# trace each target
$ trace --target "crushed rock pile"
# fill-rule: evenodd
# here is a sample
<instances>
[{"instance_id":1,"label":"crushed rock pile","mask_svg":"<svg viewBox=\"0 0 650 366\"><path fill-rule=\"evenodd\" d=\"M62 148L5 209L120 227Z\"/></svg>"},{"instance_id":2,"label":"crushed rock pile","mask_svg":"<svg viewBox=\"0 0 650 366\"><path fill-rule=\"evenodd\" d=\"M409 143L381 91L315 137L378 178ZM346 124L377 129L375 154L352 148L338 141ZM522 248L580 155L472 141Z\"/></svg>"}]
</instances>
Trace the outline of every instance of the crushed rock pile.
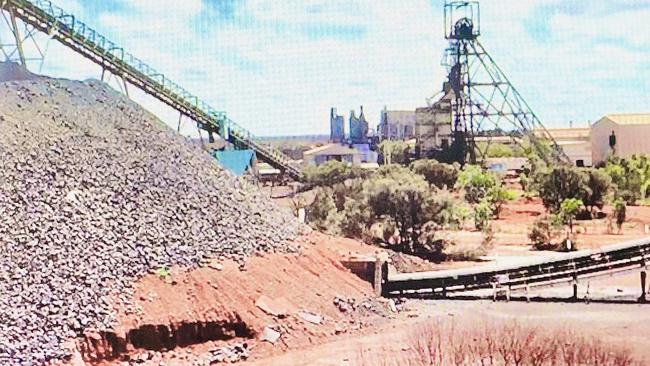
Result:
<instances>
[{"instance_id":1,"label":"crushed rock pile","mask_svg":"<svg viewBox=\"0 0 650 366\"><path fill-rule=\"evenodd\" d=\"M70 357L63 344L68 340L81 335L85 329L110 330L114 321L115 299L122 304L129 304L134 279L163 267L175 265L195 267L211 257L222 257L242 261L248 256L264 252L285 252L297 250L292 242L305 228L260 194L255 187L237 179L219 167L210 156L177 135L153 116L131 101L98 81L81 82L40 78L0 83L0 253L0 365L34 365Z\"/></svg>"}]
</instances>

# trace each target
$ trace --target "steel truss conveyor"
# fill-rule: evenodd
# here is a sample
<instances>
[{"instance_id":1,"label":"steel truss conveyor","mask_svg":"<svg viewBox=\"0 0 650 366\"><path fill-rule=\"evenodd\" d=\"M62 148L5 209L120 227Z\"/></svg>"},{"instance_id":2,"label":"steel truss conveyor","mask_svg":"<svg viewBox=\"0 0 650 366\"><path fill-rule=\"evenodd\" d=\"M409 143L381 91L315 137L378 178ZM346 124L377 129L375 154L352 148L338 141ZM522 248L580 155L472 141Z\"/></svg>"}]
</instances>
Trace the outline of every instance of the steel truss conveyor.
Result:
<instances>
[{"instance_id":1,"label":"steel truss conveyor","mask_svg":"<svg viewBox=\"0 0 650 366\"><path fill-rule=\"evenodd\" d=\"M121 78L160 100L196 122L199 128L211 134L216 133L239 148L249 148L255 151L259 158L296 180L300 178L300 171L289 164L289 159L282 153L258 142L251 133L228 118L224 112L216 110L183 88L120 47L79 20L72 14L68 13L46 0L0 0L0 8L16 18L46 34L90 60L99 65L105 70Z\"/></svg>"},{"instance_id":2,"label":"steel truss conveyor","mask_svg":"<svg viewBox=\"0 0 650 366\"><path fill-rule=\"evenodd\" d=\"M645 301L646 288L645 284L647 267L650 262L650 237L601 248L598 250L582 251L566 254L559 254L551 258L541 259L514 266L486 266L462 269L415 273L385 274L382 290L385 295L443 295L453 292L463 292L484 289L492 289L497 285L514 291L536 287L546 287L558 284L574 283L574 296L577 296L577 282L591 278L614 275L629 271L641 271L642 294L640 300Z\"/></svg>"}]
</instances>

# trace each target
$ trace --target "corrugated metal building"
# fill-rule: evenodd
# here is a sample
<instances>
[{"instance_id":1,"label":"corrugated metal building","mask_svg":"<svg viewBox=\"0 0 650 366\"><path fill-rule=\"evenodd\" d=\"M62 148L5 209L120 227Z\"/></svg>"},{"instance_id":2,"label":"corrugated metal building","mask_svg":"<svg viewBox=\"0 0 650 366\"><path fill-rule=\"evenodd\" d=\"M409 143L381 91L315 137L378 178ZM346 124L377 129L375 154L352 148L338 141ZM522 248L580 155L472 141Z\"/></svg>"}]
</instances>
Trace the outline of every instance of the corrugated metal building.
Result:
<instances>
[{"instance_id":1,"label":"corrugated metal building","mask_svg":"<svg viewBox=\"0 0 650 366\"><path fill-rule=\"evenodd\" d=\"M569 158L574 166L583 167L589 167L593 165L592 158L592 144L590 138L590 127L584 127L582 128L562 128L548 129L548 131Z\"/></svg>"},{"instance_id":2,"label":"corrugated metal building","mask_svg":"<svg viewBox=\"0 0 650 366\"><path fill-rule=\"evenodd\" d=\"M335 160L349 163L353 165L358 165L362 163L363 153L356 149L346 144L331 143L306 151L303 155L304 164L320 165L331 160Z\"/></svg>"},{"instance_id":3,"label":"corrugated metal building","mask_svg":"<svg viewBox=\"0 0 650 366\"><path fill-rule=\"evenodd\" d=\"M595 164L603 162L613 155L621 157L628 157L634 154L650 154L650 113L640 113L636 114L611 114L605 116L592 125L591 130L592 159Z\"/></svg>"}]
</instances>

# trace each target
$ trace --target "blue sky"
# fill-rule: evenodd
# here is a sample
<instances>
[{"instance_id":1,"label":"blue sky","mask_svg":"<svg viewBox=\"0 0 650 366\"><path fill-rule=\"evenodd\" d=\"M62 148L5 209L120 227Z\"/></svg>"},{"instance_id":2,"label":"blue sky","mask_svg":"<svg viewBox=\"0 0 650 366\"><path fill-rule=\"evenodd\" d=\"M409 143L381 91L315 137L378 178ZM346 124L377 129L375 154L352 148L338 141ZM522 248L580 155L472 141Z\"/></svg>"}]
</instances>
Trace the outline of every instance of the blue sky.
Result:
<instances>
[{"instance_id":1,"label":"blue sky","mask_svg":"<svg viewBox=\"0 0 650 366\"><path fill-rule=\"evenodd\" d=\"M329 107L335 107L348 118L350 110L363 106L371 125L377 125L381 108L407 110L426 105L425 99L437 93L446 75L440 64L444 47L443 0L344 0L312 1L290 0L53 0L56 4L75 13L79 18L217 108L227 111L231 118L259 135L309 134L328 133ZM544 123L550 127L584 125L608 113L650 112L650 1L614 0L591 1L565 0L483 0L481 4L482 42ZM100 76L99 68L53 42L49 47L44 72L55 76L82 79ZM177 123L177 114L135 91L134 98L172 124ZM187 122L182 132L189 134L195 132Z\"/></svg>"}]
</instances>

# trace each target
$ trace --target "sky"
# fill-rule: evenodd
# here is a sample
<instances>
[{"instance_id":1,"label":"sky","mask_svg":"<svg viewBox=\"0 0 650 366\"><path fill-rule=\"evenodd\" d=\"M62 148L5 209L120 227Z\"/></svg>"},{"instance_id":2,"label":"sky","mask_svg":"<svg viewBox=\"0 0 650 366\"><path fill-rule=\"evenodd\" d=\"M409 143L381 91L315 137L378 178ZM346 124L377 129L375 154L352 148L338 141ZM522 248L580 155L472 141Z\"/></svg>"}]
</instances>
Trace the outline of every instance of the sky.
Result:
<instances>
[{"instance_id":1,"label":"sky","mask_svg":"<svg viewBox=\"0 0 650 366\"><path fill-rule=\"evenodd\" d=\"M378 124L381 109L385 106L390 110L411 110L426 105L426 100L440 91L445 75L441 60L447 43L444 38L443 0L280 0L54 0L55 3L156 69L257 135L296 135L329 133L329 109L334 106L347 120L353 108L358 115L361 104L372 128ZM609 113L650 112L650 0L482 0L481 5L481 42L547 127L585 126ZM40 71L51 76L77 79L100 78L101 69L55 42L44 42L47 47L46 59ZM176 129L178 113L131 87L131 96ZM191 121L184 121L182 131L186 135L196 133Z\"/></svg>"}]
</instances>

